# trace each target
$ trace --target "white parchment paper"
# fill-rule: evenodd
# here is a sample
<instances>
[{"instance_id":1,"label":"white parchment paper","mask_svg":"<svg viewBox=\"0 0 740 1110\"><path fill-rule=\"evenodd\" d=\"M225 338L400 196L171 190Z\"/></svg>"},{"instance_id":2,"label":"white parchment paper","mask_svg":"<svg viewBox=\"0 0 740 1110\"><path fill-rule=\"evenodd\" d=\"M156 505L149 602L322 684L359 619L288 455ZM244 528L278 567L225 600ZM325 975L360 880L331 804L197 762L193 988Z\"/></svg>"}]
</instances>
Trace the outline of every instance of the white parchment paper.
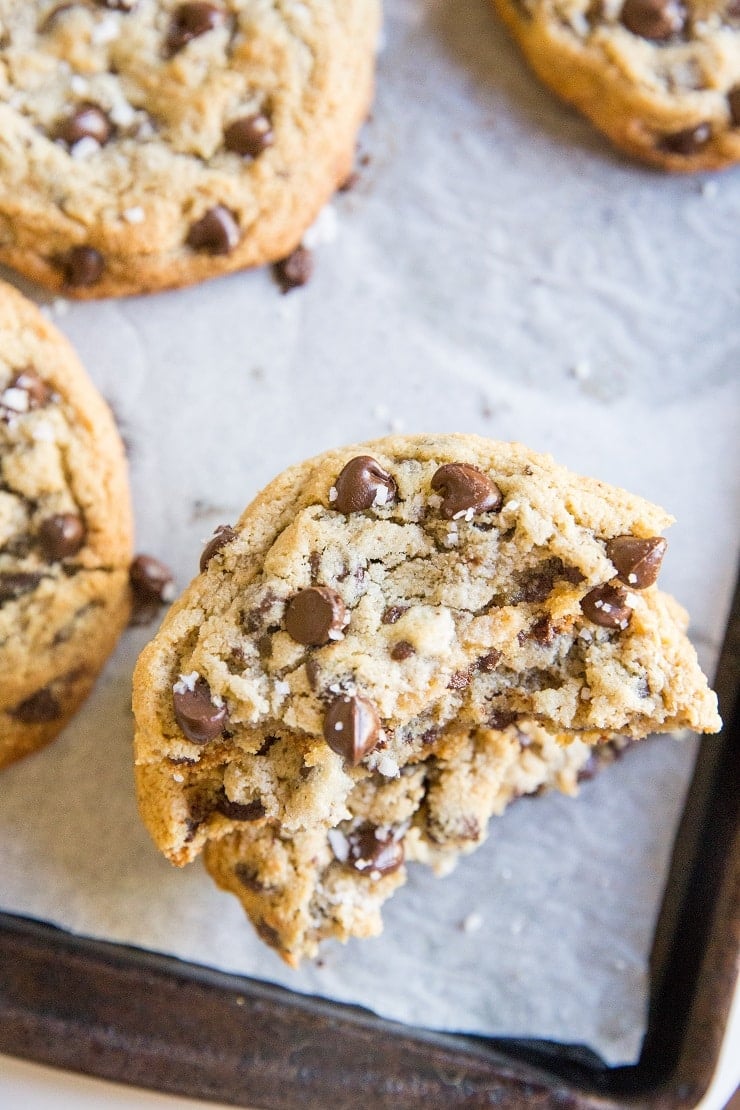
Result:
<instances>
[{"instance_id":1,"label":"white parchment paper","mask_svg":"<svg viewBox=\"0 0 740 1110\"><path fill-rule=\"evenodd\" d=\"M217 524L233 520L258 489L286 465L329 447L393 431L457 430L523 441L573 467L654 498L678 516L661 580L693 613L693 635L705 667L713 668L734 578L738 538L739 264L740 177L735 171L716 178L671 179L625 163L582 121L538 88L482 0L388 0L376 108L361 142L370 159L355 190L336 199L313 232L319 266L311 286L282 298L266 272L238 275L193 289L123 302L49 307L116 411L129 448L140 548L167 559L183 586L195 571L202 542ZM321 962L292 973L256 939L234 898L215 890L199 864L178 872L160 858L137 819L131 772L130 672L152 629L128 631L88 705L54 746L5 772L0 780L0 906L88 935L125 942L369 1007L384 1015L429 1027L588 1044L612 1064L636 1059L644 1027L648 954L675 827L693 764L695 741L647 741L585 787L578 802L557 796L519 803L493 825L488 844L441 882L418 867L388 906L383 938L327 948Z\"/></svg>"}]
</instances>

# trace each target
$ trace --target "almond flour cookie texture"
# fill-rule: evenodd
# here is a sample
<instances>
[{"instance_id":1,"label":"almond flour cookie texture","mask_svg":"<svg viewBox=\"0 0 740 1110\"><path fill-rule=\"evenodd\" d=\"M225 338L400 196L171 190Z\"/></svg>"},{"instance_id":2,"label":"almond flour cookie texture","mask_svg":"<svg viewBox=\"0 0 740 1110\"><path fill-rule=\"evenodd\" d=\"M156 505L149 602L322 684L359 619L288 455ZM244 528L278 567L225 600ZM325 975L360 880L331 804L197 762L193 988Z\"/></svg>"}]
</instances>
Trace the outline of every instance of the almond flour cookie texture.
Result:
<instances>
[{"instance_id":1,"label":"almond flour cookie texture","mask_svg":"<svg viewBox=\"0 0 740 1110\"><path fill-rule=\"evenodd\" d=\"M131 556L131 513L123 448L110 412L81 367L70 346L31 303L7 285L0 283L0 768L54 739L87 695L125 624L129 613L129 564Z\"/></svg>"},{"instance_id":2,"label":"almond flour cookie texture","mask_svg":"<svg viewBox=\"0 0 740 1110\"><path fill-rule=\"evenodd\" d=\"M350 173L356 134L370 104L379 13L379 0L218 0L212 3L175 3L170 0L87 0L78 2L0 0L0 260L44 285L76 297L116 296L179 286L290 255L326 200Z\"/></svg>"},{"instance_id":3,"label":"almond flour cookie texture","mask_svg":"<svg viewBox=\"0 0 740 1110\"><path fill-rule=\"evenodd\" d=\"M157 845L176 864L185 864L205 848L207 867L219 884L237 894L261 934L290 964L315 953L322 937L366 936L380 931L380 904L405 879L404 860L419 860L443 871L484 839L489 818L518 796L553 786L572 793L594 750L605 753L654 731L718 729L716 703L685 634L687 614L655 585L666 546L660 533L672 520L664 511L619 489L579 477L524 447L461 434L389 438L324 454L285 471L258 496L236 525L221 527L203 552L200 571L140 658L135 674L136 772L140 811Z\"/></svg>"},{"instance_id":4,"label":"almond flour cookie texture","mask_svg":"<svg viewBox=\"0 0 740 1110\"><path fill-rule=\"evenodd\" d=\"M554 92L577 107L619 147L636 158L673 172L720 169L740 161L740 0L493 0L496 10L513 33L533 70Z\"/></svg>"}]
</instances>

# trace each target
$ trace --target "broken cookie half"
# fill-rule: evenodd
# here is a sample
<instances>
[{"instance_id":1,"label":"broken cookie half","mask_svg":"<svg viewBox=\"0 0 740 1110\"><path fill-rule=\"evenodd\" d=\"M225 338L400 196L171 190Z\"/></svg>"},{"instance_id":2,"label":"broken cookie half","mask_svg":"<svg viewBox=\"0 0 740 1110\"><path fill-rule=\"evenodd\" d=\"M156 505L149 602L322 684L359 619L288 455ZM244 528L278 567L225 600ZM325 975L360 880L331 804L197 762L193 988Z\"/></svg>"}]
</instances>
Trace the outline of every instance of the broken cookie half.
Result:
<instances>
[{"instance_id":1,"label":"broken cookie half","mask_svg":"<svg viewBox=\"0 0 740 1110\"><path fill-rule=\"evenodd\" d=\"M259 495L237 524L220 528L202 555L201 570L140 658L135 677L136 772L140 811L156 843L173 862L184 865L208 845L207 865L220 884L237 892L264 935L291 963L312 952L324 935L366 935L379 929L379 905L403 877L403 859L420 859L439 866L483 840L488 819L515 796L555 784L570 790L594 747L681 728L712 732L719 728L716 704L686 636L687 614L656 586L671 517L639 497L575 475L523 447L461 435L394 437L325 454L285 471Z\"/></svg>"}]
</instances>

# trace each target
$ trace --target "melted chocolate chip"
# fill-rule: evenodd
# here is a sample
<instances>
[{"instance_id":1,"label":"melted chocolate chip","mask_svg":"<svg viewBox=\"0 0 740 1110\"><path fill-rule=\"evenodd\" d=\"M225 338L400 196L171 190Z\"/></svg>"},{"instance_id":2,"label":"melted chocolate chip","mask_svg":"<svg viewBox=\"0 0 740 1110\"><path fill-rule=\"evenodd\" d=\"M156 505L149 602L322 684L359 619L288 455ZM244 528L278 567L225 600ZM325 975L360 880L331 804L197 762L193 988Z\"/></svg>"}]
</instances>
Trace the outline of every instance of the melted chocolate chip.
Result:
<instances>
[{"instance_id":1,"label":"melted chocolate chip","mask_svg":"<svg viewBox=\"0 0 740 1110\"><path fill-rule=\"evenodd\" d=\"M405 640L401 640L394 645L390 652L391 658L395 661L403 661L409 658L415 654L415 650L412 644Z\"/></svg>"},{"instance_id":2,"label":"melted chocolate chip","mask_svg":"<svg viewBox=\"0 0 740 1110\"><path fill-rule=\"evenodd\" d=\"M199 567L201 574L205 571L212 558L224 547L234 540L237 535L236 531L229 525L222 525L217 527L212 538L207 543L201 555Z\"/></svg>"},{"instance_id":3,"label":"melted chocolate chip","mask_svg":"<svg viewBox=\"0 0 740 1110\"><path fill-rule=\"evenodd\" d=\"M231 253L239 243L240 233L238 225L232 212L222 205L215 205L190 227L186 240L187 245L196 251L214 255L225 255Z\"/></svg>"},{"instance_id":4,"label":"melted chocolate chip","mask_svg":"<svg viewBox=\"0 0 740 1110\"><path fill-rule=\"evenodd\" d=\"M57 260L63 271L65 285L69 287L87 287L97 283L105 270L105 262L103 256L94 248L87 246L75 246Z\"/></svg>"},{"instance_id":5,"label":"melted chocolate chip","mask_svg":"<svg viewBox=\"0 0 740 1110\"><path fill-rule=\"evenodd\" d=\"M536 566L524 570L517 575L517 581L519 588L511 598L511 604L528 603L538 603L546 600L554 588L557 580L564 580L571 584L577 584L583 580L583 576L577 568L565 566L559 557L553 557Z\"/></svg>"},{"instance_id":6,"label":"melted chocolate chip","mask_svg":"<svg viewBox=\"0 0 740 1110\"><path fill-rule=\"evenodd\" d=\"M258 820L265 816L265 809L261 801L257 799L245 804L235 802L229 799L223 788L219 793L214 806L214 811L231 820L249 822Z\"/></svg>"},{"instance_id":7,"label":"melted chocolate chip","mask_svg":"<svg viewBox=\"0 0 740 1110\"><path fill-rule=\"evenodd\" d=\"M740 83L731 89L728 94L728 104L731 122L734 127L740 127Z\"/></svg>"},{"instance_id":8,"label":"melted chocolate chip","mask_svg":"<svg viewBox=\"0 0 740 1110\"><path fill-rule=\"evenodd\" d=\"M54 133L54 137L61 140L71 147L83 138L92 138L102 147L111 136L112 128L111 123L106 113L97 105L93 103L86 102L77 106L70 115L58 123Z\"/></svg>"},{"instance_id":9,"label":"melted chocolate chip","mask_svg":"<svg viewBox=\"0 0 740 1110\"><path fill-rule=\"evenodd\" d=\"M8 601L17 599L26 594L34 591L44 577L42 573L28 572L0 573L0 605Z\"/></svg>"},{"instance_id":10,"label":"melted chocolate chip","mask_svg":"<svg viewBox=\"0 0 740 1110\"><path fill-rule=\"evenodd\" d=\"M497 485L477 467L461 463L450 463L439 467L432 478L431 487L442 495L441 514L446 519L452 519L459 515L464 515L469 511L476 513L496 511L501 507L503 496Z\"/></svg>"},{"instance_id":11,"label":"melted chocolate chip","mask_svg":"<svg viewBox=\"0 0 740 1110\"><path fill-rule=\"evenodd\" d=\"M273 268L274 276L283 294L307 284L312 276L314 268L314 261L312 253L305 246L299 245L291 254L275 263Z\"/></svg>"},{"instance_id":12,"label":"melted chocolate chip","mask_svg":"<svg viewBox=\"0 0 740 1110\"><path fill-rule=\"evenodd\" d=\"M398 605L386 607L381 617L381 622L384 624L393 624L397 622L404 613L408 611L409 607L410 606Z\"/></svg>"},{"instance_id":13,"label":"melted chocolate chip","mask_svg":"<svg viewBox=\"0 0 740 1110\"><path fill-rule=\"evenodd\" d=\"M124 12L128 12L132 11L139 0L96 0L96 2L99 6L107 8L111 10L116 10Z\"/></svg>"},{"instance_id":14,"label":"melted chocolate chip","mask_svg":"<svg viewBox=\"0 0 740 1110\"><path fill-rule=\"evenodd\" d=\"M478 670L484 673L490 673L495 670L502 657L502 653L496 649L478 659L476 666Z\"/></svg>"},{"instance_id":15,"label":"melted chocolate chip","mask_svg":"<svg viewBox=\"0 0 740 1110\"><path fill-rule=\"evenodd\" d=\"M225 21L226 15L222 8L210 3L198 2L181 4L174 10L167 34L166 44L169 54L175 54L185 47L190 41L222 25Z\"/></svg>"},{"instance_id":16,"label":"melted chocolate chip","mask_svg":"<svg viewBox=\"0 0 740 1110\"><path fill-rule=\"evenodd\" d=\"M548 613L537 619L527 632L527 636L543 646L549 646L553 643L555 636L555 628Z\"/></svg>"},{"instance_id":17,"label":"melted chocolate chip","mask_svg":"<svg viewBox=\"0 0 740 1110\"><path fill-rule=\"evenodd\" d=\"M397 491L396 483L390 474L384 470L376 460L369 456L362 455L351 459L343 468L337 478L334 489L329 495L330 507L347 515L372 508L389 504L395 500Z\"/></svg>"},{"instance_id":18,"label":"melted chocolate chip","mask_svg":"<svg viewBox=\"0 0 740 1110\"><path fill-rule=\"evenodd\" d=\"M376 708L367 698L359 695L340 695L330 705L325 716L323 730L324 737L328 746L352 766L356 766L378 743L380 727L380 722Z\"/></svg>"},{"instance_id":19,"label":"melted chocolate chip","mask_svg":"<svg viewBox=\"0 0 740 1110\"><path fill-rule=\"evenodd\" d=\"M696 126L679 131L662 137L659 143L660 149L666 152L686 156L690 156L702 150L712 138L712 129L709 123L703 122Z\"/></svg>"},{"instance_id":20,"label":"melted chocolate chip","mask_svg":"<svg viewBox=\"0 0 740 1110\"><path fill-rule=\"evenodd\" d=\"M488 727L495 730L503 730L515 723L518 719L518 713L514 711L508 711L500 709L494 709L489 715L487 722Z\"/></svg>"},{"instance_id":21,"label":"melted chocolate chip","mask_svg":"<svg viewBox=\"0 0 740 1110\"><path fill-rule=\"evenodd\" d=\"M643 539L628 535L621 535L607 542L606 549L607 556L617 570L617 576L621 581L635 589L644 589L654 584L658 577L667 546L667 541L661 537L654 537Z\"/></svg>"},{"instance_id":22,"label":"melted chocolate chip","mask_svg":"<svg viewBox=\"0 0 740 1110\"><path fill-rule=\"evenodd\" d=\"M624 630L628 625L632 616L632 611L626 603L627 599L626 591L619 586L607 584L595 588L588 592L581 600L581 608L585 616L596 624L607 628Z\"/></svg>"},{"instance_id":23,"label":"melted chocolate chip","mask_svg":"<svg viewBox=\"0 0 740 1110\"><path fill-rule=\"evenodd\" d=\"M79 515L71 513L53 515L42 522L39 529L39 538L45 557L51 561L60 561L77 553L85 545L86 533L84 523Z\"/></svg>"},{"instance_id":24,"label":"melted chocolate chip","mask_svg":"<svg viewBox=\"0 0 740 1110\"><path fill-rule=\"evenodd\" d=\"M169 567L154 557L139 553L133 560L129 569L129 580L134 591L141 600L160 603L167 603L173 599L175 586L173 574Z\"/></svg>"},{"instance_id":25,"label":"melted chocolate chip","mask_svg":"<svg viewBox=\"0 0 740 1110\"><path fill-rule=\"evenodd\" d=\"M274 889L267 884L262 882L259 875L259 871L251 864L240 862L235 865L234 872L240 883L248 889L256 893L262 893Z\"/></svg>"},{"instance_id":26,"label":"melted chocolate chip","mask_svg":"<svg viewBox=\"0 0 740 1110\"><path fill-rule=\"evenodd\" d=\"M323 645L340 636L345 626L346 610L342 599L337 592L327 587L314 586L301 591L290 599L286 607L284 623L286 631L296 642L309 646L318 646Z\"/></svg>"},{"instance_id":27,"label":"melted chocolate chip","mask_svg":"<svg viewBox=\"0 0 740 1110\"><path fill-rule=\"evenodd\" d=\"M257 157L274 142L274 135L269 118L264 113L256 113L235 120L224 129L224 146L228 151L252 158Z\"/></svg>"},{"instance_id":28,"label":"melted chocolate chip","mask_svg":"<svg viewBox=\"0 0 740 1110\"><path fill-rule=\"evenodd\" d=\"M254 926L261 939L270 946L274 948L281 949L282 947L280 934L278 930L269 924L263 918L254 923Z\"/></svg>"},{"instance_id":29,"label":"melted chocolate chip","mask_svg":"<svg viewBox=\"0 0 740 1110\"><path fill-rule=\"evenodd\" d=\"M173 692L173 704L175 717L179 726L186 737L196 743L205 743L220 736L227 722L228 713L225 705L214 705L209 685L203 677L198 677L192 690L184 687L181 681Z\"/></svg>"},{"instance_id":30,"label":"melted chocolate chip","mask_svg":"<svg viewBox=\"0 0 740 1110\"><path fill-rule=\"evenodd\" d=\"M625 0L621 14L621 22L629 31L643 38L653 41L665 41L682 32L686 22L686 10L680 0Z\"/></svg>"},{"instance_id":31,"label":"melted chocolate chip","mask_svg":"<svg viewBox=\"0 0 740 1110\"><path fill-rule=\"evenodd\" d=\"M11 388L21 389L27 393L29 410L34 410L45 406L50 400L52 396L52 390L40 377L35 371L29 368L22 371L11 381Z\"/></svg>"},{"instance_id":32,"label":"melted chocolate chip","mask_svg":"<svg viewBox=\"0 0 740 1110\"><path fill-rule=\"evenodd\" d=\"M59 719L62 714L60 703L48 688L43 688L30 696L10 711L10 715L21 722L27 725L48 723Z\"/></svg>"},{"instance_id":33,"label":"melted chocolate chip","mask_svg":"<svg viewBox=\"0 0 740 1110\"><path fill-rule=\"evenodd\" d=\"M366 872L372 876L379 874L388 874L398 869L404 863L404 849L402 840L395 840L391 831L382 831L371 825L365 825L349 833L347 837L348 851L346 866L362 873Z\"/></svg>"}]
</instances>

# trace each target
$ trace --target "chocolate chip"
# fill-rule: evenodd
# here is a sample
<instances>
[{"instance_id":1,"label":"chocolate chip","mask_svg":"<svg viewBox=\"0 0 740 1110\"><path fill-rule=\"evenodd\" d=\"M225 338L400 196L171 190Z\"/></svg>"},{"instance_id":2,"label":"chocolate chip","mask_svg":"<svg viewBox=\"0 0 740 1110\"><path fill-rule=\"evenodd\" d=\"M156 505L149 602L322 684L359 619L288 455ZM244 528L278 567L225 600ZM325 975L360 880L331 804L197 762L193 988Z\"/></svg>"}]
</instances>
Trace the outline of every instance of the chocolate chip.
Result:
<instances>
[{"instance_id":1,"label":"chocolate chip","mask_svg":"<svg viewBox=\"0 0 740 1110\"><path fill-rule=\"evenodd\" d=\"M287 293L293 289L307 284L313 274L314 262L312 253L300 244L291 254L275 263L273 268L274 276L283 294Z\"/></svg>"},{"instance_id":2,"label":"chocolate chip","mask_svg":"<svg viewBox=\"0 0 740 1110\"><path fill-rule=\"evenodd\" d=\"M666 152L686 156L690 156L702 150L712 138L712 129L709 123L704 122L694 127L685 129L662 137L659 142L660 149Z\"/></svg>"},{"instance_id":3,"label":"chocolate chip","mask_svg":"<svg viewBox=\"0 0 740 1110\"><path fill-rule=\"evenodd\" d=\"M63 271L65 284L69 287L87 287L97 283L105 270L105 262L101 253L94 248L87 246L75 246L58 260Z\"/></svg>"},{"instance_id":4,"label":"chocolate chip","mask_svg":"<svg viewBox=\"0 0 740 1110\"><path fill-rule=\"evenodd\" d=\"M527 632L527 636L543 646L549 646L553 643L555 636L555 628L548 613L537 619Z\"/></svg>"},{"instance_id":5,"label":"chocolate chip","mask_svg":"<svg viewBox=\"0 0 740 1110\"><path fill-rule=\"evenodd\" d=\"M53 515L42 522L39 529L39 539L46 558L51 561L58 561L75 554L84 546L86 538L86 531L83 521L79 515L71 513Z\"/></svg>"},{"instance_id":6,"label":"chocolate chip","mask_svg":"<svg viewBox=\"0 0 740 1110\"><path fill-rule=\"evenodd\" d=\"M477 513L496 511L501 507L503 496L497 485L477 467L461 463L450 463L439 467L432 478L431 487L442 495L441 514L446 519L452 519L470 512Z\"/></svg>"},{"instance_id":7,"label":"chocolate chip","mask_svg":"<svg viewBox=\"0 0 740 1110\"><path fill-rule=\"evenodd\" d=\"M186 240L187 245L197 251L214 255L225 255L231 253L239 243L240 233L238 225L232 212L222 205L215 205L190 227Z\"/></svg>"},{"instance_id":8,"label":"chocolate chip","mask_svg":"<svg viewBox=\"0 0 740 1110\"><path fill-rule=\"evenodd\" d=\"M173 600L175 590L174 577L169 567L154 557L140 553L134 559L129 568L129 580L134 591L142 600L160 603L167 603Z\"/></svg>"},{"instance_id":9,"label":"chocolate chip","mask_svg":"<svg viewBox=\"0 0 740 1110\"><path fill-rule=\"evenodd\" d=\"M11 383L11 388L21 389L28 394L28 410L34 410L45 406L50 400L52 396L52 390L33 369L25 369L18 374Z\"/></svg>"},{"instance_id":10,"label":"chocolate chip","mask_svg":"<svg viewBox=\"0 0 740 1110\"><path fill-rule=\"evenodd\" d=\"M129 12L134 9L138 1L139 0L96 0L98 5L112 10L116 10L124 12Z\"/></svg>"},{"instance_id":11,"label":"chocolate chip","mask_svg":"<svg viewBox=\"0 0 740 1110\"><path fill-rule=\"evenodd\" d=\"M401 640L394 645L390 652L391 658L395 661L403 661L415 654L415 650L410 642L405 640Z\"/></svg>"},{"instance_id":12,"label":"chocolate chip","mask_svg":"<svg viewBox=\"0 0 740 1110\"><path fill-rule=\"evenodd\" d=\"M500 709L493 709L486 722L489 728L496 730L503 730L515 723L518 719L519 714L514 711L508 711Z\"/></svg>"},{"instance_id":13,"label":"chocolate chip","mask_svg":"<svg viewBox=\"0 0 740 1110\"><path fill-rule=\"evenodd\" d=\"M734 127L740 127L740 83L731 89L728 94L728 103L731 122Z\"/></svg>"},{"instance_id":14,"label":"chocolate chip","mask_svg":"<svg viewBox=\"0 0 740 1110\"><path fill-rule=\"evenodd\" d=\"M182 679L177 683L173 691L173 704L175 717L180 728L187 738L196 743L205 743L221 735L228 719L227 706L214 704L209 685L203 677L199 676L191 687Z\"/></svg>"},{"instance_id":15,"label":"chocolate chip","mask_svg":"<svg viewBox=\"0 0 740 1110\"><path fill-rule=\"evenodd\" d=\"M71 147L83 138L92 138L102 147L111 136L112 128L111 123L107 115L98 105L88 102L79 104L70 115L58 123L54 132L54 137L61 140Z\"/></svg>"},{"instance_id":16,"label":"chocolate chip","mask_svg":"<svg viewBox=\"0 0 740 1110\"><path fill-rule=\"evenodd\" d=\"M479 658L475 668L484 673L490 673L495 670L502 657L502 653L497 649Z\"/></svg>"},{"instance_id":17,"label":"chocolate chip","mask_svg":"<svg viewBox=\"0 0 740 1110\"><path fill-rule=\"evenodd\" d=\"M621 22L629 31L643 38L653 41L664 41L680 33L684 28L686 21L686 9L679 0L625 0L621 14Z\"/></svg>"},{"instance_id":18,"label":"chocolate chip","mask_svg":"<svg viewBox=\"0 0 740 1110\"><path fill-rule=\"evenodd\" d=\"M301 591L290 599L286 607L284 623L286 631L296 642L310 646L320 646L340 637L346 623L346 609L341 597L333 590L327 587L315 586Z\"/></svg>"},{"instance_id":19,"label":"chocolate chip","mask_svg":"<svg viewBox=\"0 0 740 1110\"><path fill-rule=\"evenodd\" d=\"M350 765L355 766L378 744L380 726L380 722L376 708L368 699L360 695L341 695L332 702L328 709L324 720L323 735L329 747L344 758Z\"/></svg>"},{"instance_id":20,"label":"chocolate chip","mask_svg":"<svg viewBox=\"0 0 740 1110\"><path fill-rule=\"evenodd\" d=\"M376 460L369 456L362 455L351 459L343 468L337 478L335 485L329 494L329 501L332 508L347 515L372 508L385 506L395 500L397 491L396 483L390 474L384 470Z\"/></svg>"},{"instance_id":21,"label":"chocolate chip","mask_svg":"<svg viewBox=\"0 0 740 1110\"><path fill-rule=\"evenodd\" d=\"M233 541L237 535L236 531L229 525L221 525L216 528L213 536L206 545L201 555L199 567L201 574L205 571L212 558L224 547Z\"/></svg>"},{"instance_id":22,"label":"chocolate chip","mask_svg":"<svg viewBox=\"0 0 740 1110\"><path fill-rule=\"evenodd\" d=\"M274 143L274 135L269 118L262 113L256 113L235 120L224 129L224 145L227 150L241 155L255 158Z\"/></svg>"},{"instance_id":23,"label":"chocolate chip","mask_svg":"<svg viewBox=\"0 0 740 1110\"><path fill-rule=\"evenodd\" d=\"M261 939L270 946L277 949L282 949L281 937L279 931L269 924L263 919L254 922L254 926Z\"/></svg>"},{"instance_id":24,"label":"chocolate chip","mask_svg":"<svg viewBox=\"0 0 740 1110\"><path fill-rule=\"evenodd\" d=\"M180 51L192 40L223 24L225 20L225 11L212 3L196 2L181 4L174 10L167 34L166 46L169 53L174 54Z\"/></svg>"},{"instance_id":25,"label":"chocolate chip","mask_svg":"<svg viewBox=\"0 0 740 1110\"><path fill-rule=\"evenodd\" d=\"M345 865L361 873L368 872L372 877L376 874L388 874L397 870L404 863L404 848L402 840L396 840L390 831L383 831L371 825L365 825L347 834L348 853Z\"/></svg>"},{"instance_id":26,"label":"chocolate chip","mask_svg":"<svg viewBox=\"0 0 740 1110\"><path fill-rule=\"evenodd\" d=\"M28 572L0 573L0 604L17 599L25 594L34 591L45 576L40 573Z\"/></svg>"},{"instance_id":27,"label":"chocolate chip","mask_svg":"<svg viewBox=\"0 0 740 1110\"><path fill-rule=\"evenodd\" d=\"M251 864L240 862L235 865L234 872L240 883L250 890L256 893L262 893L274 889L261 881L258 870Z\"/></svg>"},{"instance_id":28,"label":"chocolate chip","mask_svg":"<svg viewBox=\"0 0 740 1110\"><path fill-rule=\"evenodd\" d=\"M581 600L581 608L585 616L596 624L608 628L624 630L629 625L632 615L632 611L626 603L627 599L626 591L619 586L607 584L595 588L588 592Z\"/></svg>"},{"instance_id":29,"label":"chocolate chip","mask_svg":"<svg viewBox=\"0 0 740 1110\"><path fill-rule=\"evenodd\" d=\"M384 624L392 624L397 622L404 613L408 611L409 607L410 606L398 605L386 607L381 617L381 622Z\"/></svg>"},{"instance_id":30,"label":"chocolate chip","mask_svg":"<svg viewBox=\"0 0 740 1110\"><path fill-rule=\"evenodd\" d=\"M30 696L10 711L10 715L27 725L48 723L59 719L62 714L61 706L57 699L48 688L43 688Z\"/></svg>"},{"instance_id":31,"label":"chocolate chip","mask_svg":"<svg viewBox=\"0 0 740 1110\"><path fill-rule=\"evenodd\" d=\"M458 691L464 689L469 685L470 677L467 672L454 672L448 683L448 689Z\"/></svg>"},{"instance_id":32,"label":"chocolate chip","mask_svg":"<svg viewBox=\"0 0 740 1110\"><path fill-rule=\"evenodd\" d=\"M656 582L667 547L667 541L661 537L654 537L642 539L629 535L623 535L614 538L607 542L606 549L607 556L617 570L617 576L621 581L635 589L645 589Z\"/></svg>"},{"instance_id":33,"label":"chocolate chip","mask_svg":"<svg viewBox=\"0 0 740 1110\"><path fill-rule=\"evenodd\" d=\"M261 801L257 799L245 804L235 802L229 799L224 790L220 790L214 807L215 811L231 820L249 822L258 820L265 816L265 809Z\"/></svg>"}]
</instances>

